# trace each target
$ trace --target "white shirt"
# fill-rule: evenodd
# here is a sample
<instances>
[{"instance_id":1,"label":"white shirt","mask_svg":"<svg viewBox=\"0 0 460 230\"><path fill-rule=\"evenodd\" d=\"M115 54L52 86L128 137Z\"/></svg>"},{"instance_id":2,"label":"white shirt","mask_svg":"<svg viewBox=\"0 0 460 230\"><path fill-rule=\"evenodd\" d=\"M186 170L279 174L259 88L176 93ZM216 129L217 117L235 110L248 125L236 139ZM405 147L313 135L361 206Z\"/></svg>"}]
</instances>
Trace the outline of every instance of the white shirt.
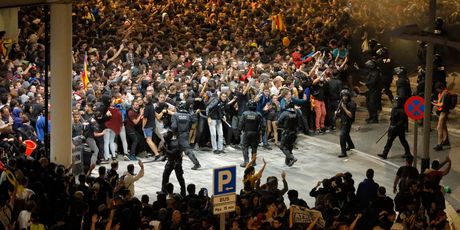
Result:
<instances>
[{"instance_id":1,"label":"white shirt","mask_svg":"<svg viewBox=\"0 0 460 230\"><path fill-rule=\"evenodd\" d=\"M30 226L30 222L31 212L30 212L26 210L22 210L19 214L19 215L17 220L19 225L19 229L26 229Z\"/></svg>"},{"instance_id":2,"label":"white shirt","mask_svg":"<svg viewBox=\"0 0 460 230\"><path fill-rule=\"evenodd\" d=\"M272 86L270 89L271 96L272 95L279 95L280 91L276 86Z\"/></svg>"}]
</instances>

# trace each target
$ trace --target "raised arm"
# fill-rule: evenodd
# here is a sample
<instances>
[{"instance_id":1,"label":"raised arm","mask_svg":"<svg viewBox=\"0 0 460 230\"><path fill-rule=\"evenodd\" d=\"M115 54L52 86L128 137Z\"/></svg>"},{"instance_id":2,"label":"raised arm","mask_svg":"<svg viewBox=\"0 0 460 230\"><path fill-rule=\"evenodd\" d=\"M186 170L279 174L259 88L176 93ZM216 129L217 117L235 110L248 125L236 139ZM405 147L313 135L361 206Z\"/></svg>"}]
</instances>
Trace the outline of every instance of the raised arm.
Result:
<instances>
[{"instance_id":1,"label":"raised arm","mask_svg":"<svg viewBox=\"0 0 460 230\"><path fill-rule=\"evenodd\" d=\"M262 168L255 174L255 177L259 179L261 178L265 169L267 163L266 162L264 158L263 160L264 164Z\"/></svg>"},{"instance_id":2,"label":"raised arm","mask_svg":"<svg viewBox=\"0 0 460 230\"><path fill-rule=\"evenodd\" d=\"M362 216L362 214L361 213L357 214L357 215L355 219L349 227L349 230L354 230L357 224L357 223Z\"/></svg>"},{"instance_id":3,"label":"raised arm","mask_svg":"<svg viewBox=\"0 0 460 230\"><path fill-rule=\"evenodd\" d=\"M112 228L112 224L115 213L115 209L112 209L106 225L105 230L111 230Z\"/></svg>"},{"instance_id":4,"label":"raised arm","mask_svg":"<svg viewBox=\"0 0 460 230\"><path fill-rule=\"evenodd\" d=\"M285 194L288 191L289 187L288 189L288 184L286 178L286 173L284 170L281 174L283 184L283 188L280 192L281 196Z\"/></svg>"},{"instance_id":5,"label":"raised arm","mask_svg":"<svg viewBox=\"0 0 460 230\"><path fill-rule=\"evenodd\" d=\"M119 49L114 55L114 56L108 59L107 62L110 62L116 59L120 54L124 48L124 44L121 44Z\"/></svg>"},{"instance_id":6,"label":"raised arm","mask_svg":"<svg viewBox=\"0 0 460 230\"><path fill-rule=\"evenodd\" d=\"M246 166L246 169L252 166L253 166L256 161L257 157L254 155L251 160Z\"/></svg>"},{"instance_id":7,"label":"raised arm","mask_svg":"<svg viewBox=\"0 0 460 230\"><path fill-rule=\"evenodd\" d=\"M142 161L140 160L139 159L138 163L141 169L137 175L133 178L133 182L137 181L138 180L144 176L144 166Z\"/></svg>"}]
</instances>

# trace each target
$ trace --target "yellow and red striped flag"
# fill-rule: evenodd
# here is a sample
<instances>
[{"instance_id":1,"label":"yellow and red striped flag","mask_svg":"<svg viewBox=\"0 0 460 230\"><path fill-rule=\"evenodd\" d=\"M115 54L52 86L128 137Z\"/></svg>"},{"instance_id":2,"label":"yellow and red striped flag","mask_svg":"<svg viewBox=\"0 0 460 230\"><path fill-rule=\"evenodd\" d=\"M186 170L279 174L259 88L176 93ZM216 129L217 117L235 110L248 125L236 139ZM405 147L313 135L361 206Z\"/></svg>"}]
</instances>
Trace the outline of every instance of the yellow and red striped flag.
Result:
<instances>
[{"instance_id":1,"label":"yellow and red striped flag","mask_svg":"<svg viewBox=\"0 0 460 230\"><path fill-rule=\"evenodd\" d=\"M84 60L84 64L83 69L81 75L81 79L83 84L83 88L86 90L89 83L89 80L87 68L87 53L85 52Z\"/></svg>"},{"instance_id":2,"label":"yellow and red striped flag","mask_svg":"<svg viewBox=\"0 0 460 230\"><path fill-rule=\"evenodd\" d=\"M277 30L284 32L286 32L287 31L286 26L284 22L284 16L283 18L282 14L276 14L278 15L274 15L271 17L272 23L272 31Z\"/></svg>"}]
</instances>

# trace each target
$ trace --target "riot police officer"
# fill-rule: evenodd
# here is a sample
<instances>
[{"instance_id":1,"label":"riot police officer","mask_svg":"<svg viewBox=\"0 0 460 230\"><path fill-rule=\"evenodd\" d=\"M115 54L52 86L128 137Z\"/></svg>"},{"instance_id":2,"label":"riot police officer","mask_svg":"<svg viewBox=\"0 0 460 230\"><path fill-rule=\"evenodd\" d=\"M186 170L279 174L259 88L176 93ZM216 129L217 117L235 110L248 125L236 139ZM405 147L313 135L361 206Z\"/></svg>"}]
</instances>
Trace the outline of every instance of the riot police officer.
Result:
<instances>
[{"instance_id":1,"label":"riot police officer","mask_svg":"<svg viewBox=\"0 0 460 230\"><path fill-rule=\"evenodd\" d=\"M169 178L173 170L175 171L176 177L180 185L181 189L181 195L184 196L186 195L186 188L185 181L183 176L182 159L182 154L183 150L179 144L178 140L174 138L172 131L168 130L164 136L165 144L165 151L168 159L165 165L164 171L162 177L162 192L166 193L166 186L169 182Z\"/></svg>"},{"instance_id":2,"label":"riot police officer","mask_svg":"<svg viewBox=\"0 0 460 230\"><path fill-rule=\"evenodd\" d=\"M387 47L383 47L379 49L378 49L376 53L378 56L378 63L382 73L382 81L385 94L386 94L391 102L394 98L392 92L390 88L393 80L393 64L391 59L389 55L389 52Z\"/></svg>"},{"instance_id":3,"label":"riot police officer","mask_svg":"<svg viewBox=\"0 0 460 230\"><path fill-rule=\"evenodd\" d=\"M357 106L355 102L351 98L351 92L347 89L343 89L340 94L341 98L341 102L335 112L335 116L340 119L341 123L340 138L341 153L338 157L342 158L343 157L347 157L347 151L355 148L354 144L351 139L350 134L351 126L355 119L355 115Z\"/></svg>"},{"instance_id":4,"label":"riot police officer","mask_svg":"<svg viewBox=\"0 0 460 230\"><path fill-rule=\"evenodd\" d=\"M378 56L377 51L383 46L375 39L370 39L368 42L369 48L368 52L367 50L368 56L370 58L374 58Z\"/></svg>"},{"instance_id":5,"label":"riot police officer","mask_svg":"<svg viewBox=\"0 0 460 230\"><path fill-rule=\"evenodd\" d=\"M436 90L434 86L439 82L443 84L443 85L447 85L447 80L446 82L447 75L446 68L445 68L441 54L437 53L436 53L434 57L433 66L433 98L436 98L437 94L436 95Z\"/></svg>"},{"instance_id":6,"label":"riot police officer","mask_svg":"<svg viewBox=\"0 0 460 230\"><path fill-rule=\"evenodd\" d=\"M425 75L426 75L425 69L421 66L419 68L418 66L417 84L415 95L416 95L420 96L424 98L425 79Z\"/></svg>"},{"instance_id":7,"label":"riot police officer","mask_svg":"<svg viewBox=\"0 0 460 230\"><path fill-rule=\"evenodd\" d=\"M366 68L368 69L368 73L367 78L365 83L368 89L366 100L367 108L369 116L366 120L367 123L378 123L378 113L381 106L381 76L380 71L377 66L374 60L368 60L365 64Z\"/></svg>"},{"instance_id":8,"label":"riot police officer","mask_svg":"<svg viewBox=\"0 0 460 230\"><path fill-rule=\"evenodd\" d=\"M257 148L259 143L259 132L263 129L264 121L263 117L260 113L256 112L257 107L257 103L251 100L247 103L248 111L243 112L239 124L239 128L243 133L242 139L243 151L244 163L240 164L241 167L246 167L249 161L249 147L251 148L252 158L256 157L257 152Z\"/></svg>"},{"instance_id":9,"label":"riot police officer","mask_svg":"<svg viewBox=\"0 0 460 230\"><path fill-rule=\"evenodd\" d=\"M173 115L171 119L172 121L171 128L173 132L177 137L180 148L184 150L185 155L187 155L194 165L191 169L195 170L201 167L201 166L189 144L189 133L193 123L195 123L197 119L195 115L190 113L188 109L187 103L184 101L180 101L178 107L178 111Z\"/></svg>"},{"instance_id":10,"label":"riot police officer","mask_svg":"<svg viewBox=\"0 0 460 230\"><path fill-rule=\"evenodd\" d=\"M334 117L334 112L338 106L340 101L340 93L342 89L342 82L339 77L340 73L336 70L335 69L332 73L332 78L328 80L326 85L326 89L327 95L326 93L327 102L326 106L327 110L326 114L327 118L327 122L331 129L331 130L335 130L336 129L335 125L336 123Z\"/></svg>"},{"instance_id":11,"label":"riot police officer","mask_svg":"<svg viewBox=\"0 0 460 230\"><path fill-rule=\"evenodd\" d=\"M398 137L405 150L405 154L404 157L411 155L410 148L405 136L405 128L408 121L407 115L405 113L404 109L403 98L398 96L395 100L395 104L391 112L390 122L390 126L388 130L388 137L387 142L382 153L377 155L382 158L386 159L389 152L396 137Z\"/></svg>"},{"instance_id":12,"label":"riot police officer","mask_svg":"<svg viewBox=\"0 0 460 230\"><path fill-rule=\"evenodd\" d=\"M281 151L285 154L286 158L284 163L290 167L298 160L292 155L292 150L297 137L298 116L300 116L295 112L294 104L291 100L286 106L286 110L283 111L278 119L278 123L279 127L283 129L280 146Z\"/></svg>"},{"instance_id":13,"label":"riot police officer","mask_svg":"<svg viewBox=\"0 0 460 230\"><path fill-rule=\"evenodd\" d=\"M410 83L410 81L407 77L407 71L405 67L398 67L394 69L394 70L398 77L396 84L397 91L397 95L400 99L403 106L404 105L406 101L412 94Z\"/></svg>"}]
</instances>

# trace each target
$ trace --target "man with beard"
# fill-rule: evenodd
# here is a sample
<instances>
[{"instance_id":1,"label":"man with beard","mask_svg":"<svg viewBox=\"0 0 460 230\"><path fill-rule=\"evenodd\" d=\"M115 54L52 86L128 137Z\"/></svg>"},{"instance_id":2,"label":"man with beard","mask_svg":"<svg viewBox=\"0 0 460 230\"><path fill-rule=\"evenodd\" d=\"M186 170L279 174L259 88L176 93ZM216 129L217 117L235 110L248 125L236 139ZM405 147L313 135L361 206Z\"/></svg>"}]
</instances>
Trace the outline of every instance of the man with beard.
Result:
<instances>
[{"instance_id":1,"label":"man with beard","mask_svg":"<svg viewBox=\"0 0 460 230\"><path fill-rule=\"evenodd\" d=\"M225 106L227 102L227 93L221 93L219 97L214 98L210 99L210 103L206 109L206 113L211 137L211 142L214 154L224 153L223 146L223 131L222 122L226 120L225 115Z\"/></svg>"},{"instance_id":2,"label":"man with beard","mask_svg":"<svg viewBox=\"0 0 460 230\"><path fill-rule=\"evenodd\" d=\"M170 128L171 124L171 116L174 114L175 110L174 106L167 102L166 101L166 93L164 92L160 92L158 96L158 101L155 105L155 132L160 139L159 148L161 149L163 144L164 144L161 133L164 133L166 129Z\"/></svg>"},{"instance_id":3,"label":"man with beard","mask_svg":"<svg viewBox=\"0 0 460 230\"><path fill-rule=\"evenodd\" d=\"M155 155L155 161L160 159L161 156L159 151L158 150L157 146L153 140L153 136L156 124L155 119L155 111L153 103L153 99L150 95L145 97L145 101L144 115L142 121L142 126L144 137L150 149Z\"/></svg>"},{"instance_id":4,"label":"man with beard","mask_svg":"<svg viewBox=\"0 0 460 230\"><path fill-rule=\"evenodd\" d=\"M144 108L141 108L141 101L142 100L138 99L132 103L132 108L128 111L127 115L126 124L126 132L131 142L130 151L130 156L127 157L131 160L136 160L137 150L138 147L141 142L142 138L142 136L140 132L139 131L141 122L144 116Z\"/></svg>"}]
</instances>

